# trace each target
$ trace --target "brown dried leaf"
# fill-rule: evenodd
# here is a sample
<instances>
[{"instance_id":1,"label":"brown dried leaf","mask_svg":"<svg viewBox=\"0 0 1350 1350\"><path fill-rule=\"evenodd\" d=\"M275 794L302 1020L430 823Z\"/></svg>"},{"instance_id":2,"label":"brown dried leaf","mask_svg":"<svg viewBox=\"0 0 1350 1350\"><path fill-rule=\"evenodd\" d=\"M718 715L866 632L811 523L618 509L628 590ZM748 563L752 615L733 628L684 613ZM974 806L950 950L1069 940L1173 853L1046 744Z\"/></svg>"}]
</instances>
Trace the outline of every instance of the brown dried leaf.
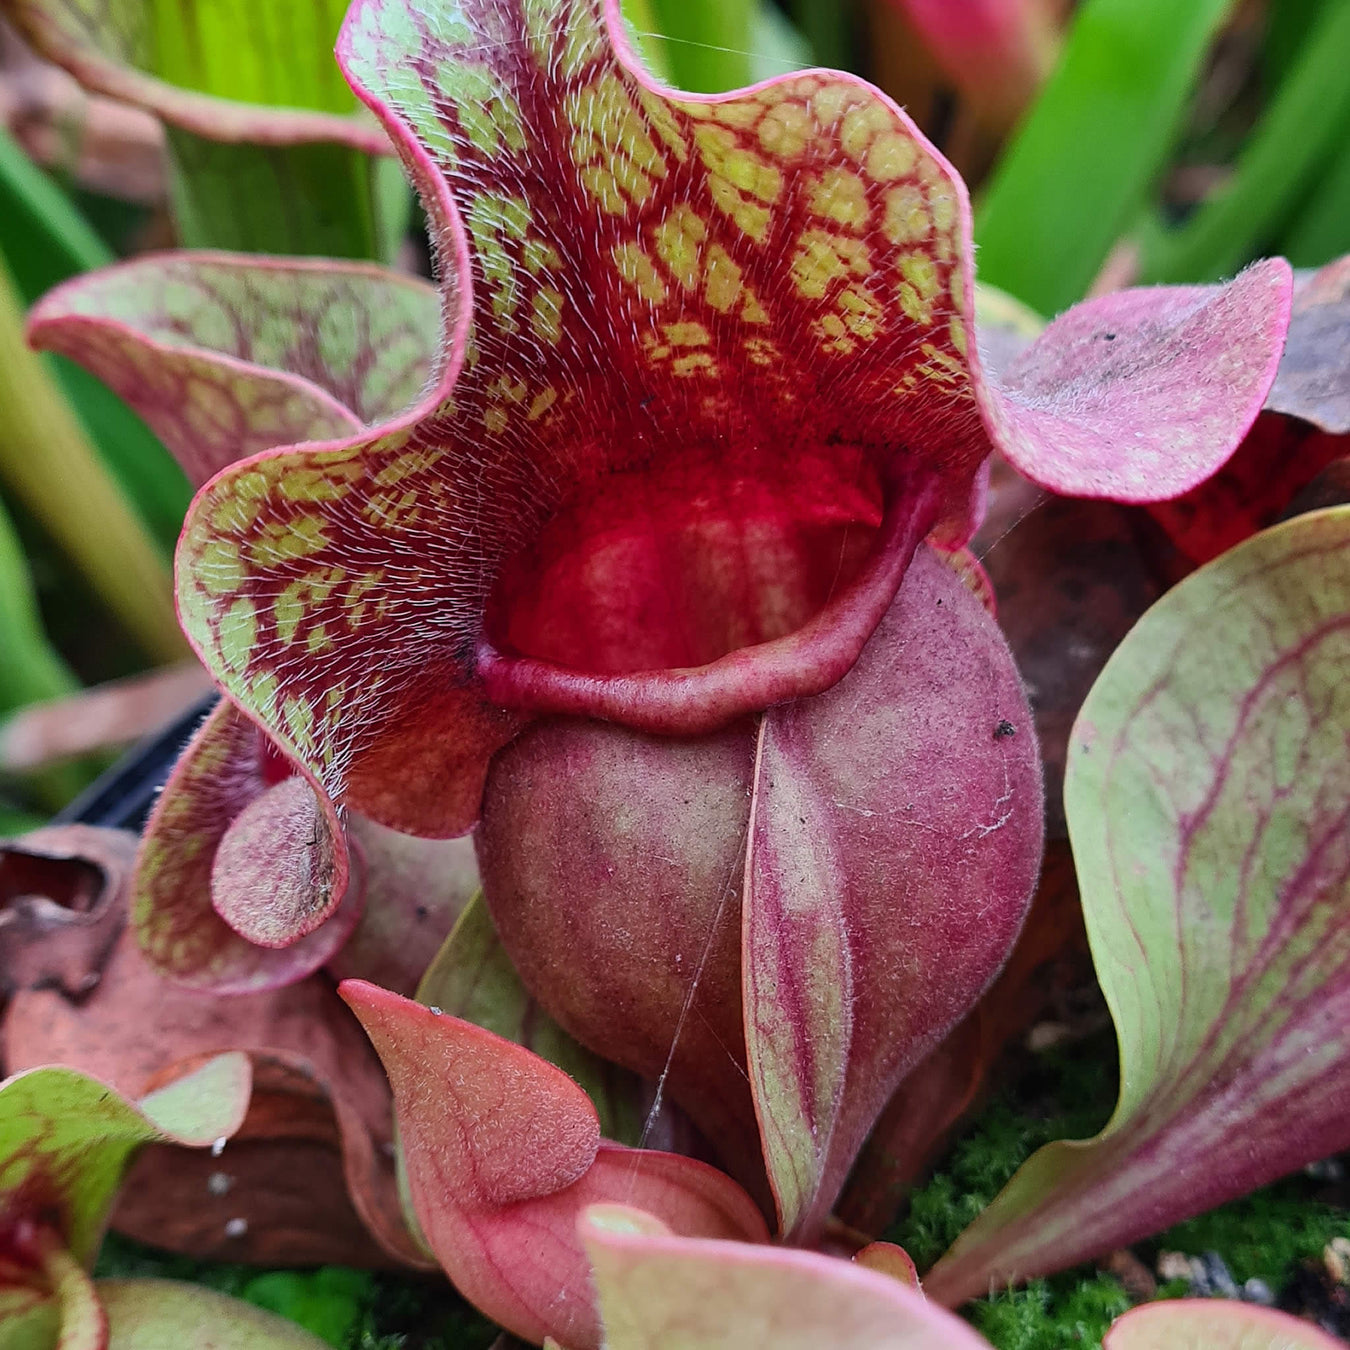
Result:
<instances>
[{"instance_id":1,"label":"brown dried leaf","mask_svg":"<svg viewBox=\"0 0 1350 1350\"><path fill-rule=\"evenodd\" d=\"M388 1261L425 1267L402 1221L394 1176L390 1093L378 1061L357 1024L323 975L265 993L216 998L183 990L156 976L127 937L117 943L96 993L80 1008L52 990L20 993L13 1001L3 1029L4 1058L11 1071L54 1061L91 1071L127 1095L138 1096L172 1074L183 1062L231 1048L251 1052L260 1088L237 1140L213 1167L168 1148L157 1151L134 1172L124 1208L128 1230L160 1246L232 1259L303 1264L336 1259L378 1264L381 1257L354 1232L333 1180L341 1167L350 1201ZM210 1177L218 1172L233 1179L221 1195L212 1194Z\"/></svg>"},{"instance_id":2,"label":"brown dried leaf","mask_svg":"<svg viewBox=\"0 0 1350 1350\"><path fill-rule=\"evenodd\" d=\"M1346 255L1296 283L1293 311L1284 357L1265 407L1269 410L1299 417L1324 431L1340 434L1350 433L1350 255Z\"/></svg>"},{"instance_id":3,"label":"brown dried leaf","mask_svg":"<svg viewBox=\"0 0 1350 1350\"><path fill-rule=\"evenodd\" d=\"M131 833L77 824L45 828L16 839L0 841L0 994L26 989L55 986L71 998L83 997L97 984L109 951L125 924L125 910L120 896L129 877L137 840Z\"/></svg>"}]
</instances>

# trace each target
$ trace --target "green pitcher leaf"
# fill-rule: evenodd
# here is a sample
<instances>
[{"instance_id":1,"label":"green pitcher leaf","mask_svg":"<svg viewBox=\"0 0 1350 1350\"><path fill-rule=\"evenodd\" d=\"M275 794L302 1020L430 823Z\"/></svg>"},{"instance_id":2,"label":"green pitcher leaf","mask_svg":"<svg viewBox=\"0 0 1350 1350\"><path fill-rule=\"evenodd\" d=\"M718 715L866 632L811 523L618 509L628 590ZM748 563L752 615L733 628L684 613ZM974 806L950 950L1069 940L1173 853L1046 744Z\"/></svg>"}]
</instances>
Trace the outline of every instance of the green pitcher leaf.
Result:
<instances>
[{"instance_id":1,"label":"green pitcher leaf","mask_svg":"<svg viewBox=\"0 0 1350 1350\"><path fill-rule=\"evenodd\" d=\"M1122 1092L1111 1122L1092 1140L1054 1142L1036 1153L925 1279L930 1296L951 1303L1121 1247L1350 1145L1350 1068L1342 1033L1350 1008L1350 687L1350 508L1332 508L1260 533L1190 576L1148 612L1113 656L1082 707L1070 744L1064 797L1094 961L1118 1031Z\"/></svg>"},{"instance_id":2,"label":"green pitcher leaf","mask_svg":"<svg viewBox=\"0 0 1350 1350\"><path fill-rule=\"evenodd\" d=\"M61 1309L54 1297L29 1285L10 1285L0 1290L0 1350L50 1350L56 1343L60 1327Z\"/></svg>"},{"instance_id":3,"label":"green pitcher leaf","mask_svg":"<svg viewBox=\"0 0 1350 1350\"><path fill-rule=\"evenodd\" d=\"M99 1280L95 1287L107 1315L109 1326L108 1350L244 1350L326 1350L327 1343L291 1321L244 1302L203 1287L168 1280L144 1278Z\"/></svg>"},{"instance_id":4,"label":"green pitcher leaf","mask_svg":"<svg viewBox=\"0 0 1350 1350\"><path fill-rule=\"evenodd\" d=\"M217 1057L183 1079L148 1098L141 1110L95 1079L62 1067L38 1068L14 1076L0 1086L0 1186L6 1223L52 1221L73 1258L88 1265L95 1255L112 1202L133 1152L142 1144L160 1140L201 1146L234 1133L243 1119L251 1085L250 1061L242 1053Z\"/></svg>"},{"instance_id":5,"label":"green pitcher leaf","mask_svg":"<svg viewBox=\"0 0 1350 1350\"><path fill-rule=\"evenodd\" d=\"M88 1271L48 1231L41 1231L35 1243L41 1253L42 1273L50 1285L53 1299L59 1310L60 1332L56 1350L107 1350L108 1325L106 1313L98 1298Z\"/></svg>"},{"instance_id":6,"label":"green pitcher leaf","mask_svg":"<svg viewBox=\"0 0 1350 1350\"><path fill-rule=\"evenodd\" d=\"M235 1118L247 1101L251 1084L251 1073L247 1056L242 1053L229 1053L214 1058L195 1071L144 1097L138 1104L141 1112L161 1134L187 1145L207 1146L232 1133L243 1118Z\"/></svg>"}]
</instances>

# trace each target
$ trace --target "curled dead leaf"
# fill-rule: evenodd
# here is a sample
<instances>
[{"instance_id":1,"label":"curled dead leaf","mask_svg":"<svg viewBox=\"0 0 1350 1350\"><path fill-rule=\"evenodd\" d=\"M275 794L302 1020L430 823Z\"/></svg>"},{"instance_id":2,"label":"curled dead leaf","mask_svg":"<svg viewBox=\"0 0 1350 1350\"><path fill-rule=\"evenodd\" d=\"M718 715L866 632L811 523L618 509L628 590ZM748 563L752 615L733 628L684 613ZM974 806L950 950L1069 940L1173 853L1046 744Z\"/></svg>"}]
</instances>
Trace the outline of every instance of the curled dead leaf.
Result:
<instances>
[{"instance_id":1,"label":"curled dead leaf","mask_svg":"<svg viewBox=\"0 0 1350 1350\"><path fill-rule=\"evenodd\" d=\"M53 986L70 998L84 998L98 983L112 945L125 925L125 907L120 897L129 876L136 846L135 836L127 832L76 824L44 828L16 839L0 841L0 994Z\"/></svg>"},{"instance_id":2,"label":"curled dead leaf","mask_svg":"<svg viewBox=\"0 0 1350 1350\"><path fill-rule=\"evenodd\" d=\"M163 980L148 967L128 935L117 942L96 992L80 1007L53 989L20 992L13 1000L3 1028L3 1057L11 1071L53 1061L92 1071L127 1095L138 1096L158 1085L189 1061L227 1049L246 1050L254 1060L257 1088L244 1126L218 1159L163 1145L147 1150L130 1176L113 1226L158 1246L216 1259L292 1264L333 1263L427 1267L402 1221L394 1175L391 1096L377 1058L324 975L264 993L219 998L183 990ZM333 1183L341 1173L346 1189Z\"/></svg>"}]
</instances>

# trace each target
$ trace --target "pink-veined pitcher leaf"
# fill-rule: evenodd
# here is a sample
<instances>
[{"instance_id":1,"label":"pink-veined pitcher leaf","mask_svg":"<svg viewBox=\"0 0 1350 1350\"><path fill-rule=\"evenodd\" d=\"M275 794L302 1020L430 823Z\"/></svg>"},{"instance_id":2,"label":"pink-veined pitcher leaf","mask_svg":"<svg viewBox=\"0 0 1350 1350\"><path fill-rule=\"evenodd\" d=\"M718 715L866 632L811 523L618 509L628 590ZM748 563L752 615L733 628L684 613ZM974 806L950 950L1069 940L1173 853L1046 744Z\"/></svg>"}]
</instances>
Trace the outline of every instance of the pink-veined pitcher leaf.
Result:
<instances>
[{"instance_id":1,"label":"pink-veined pitcher leaf","mask_svg":"<svg viewBox=\"0 0 1350 1350\"><path fill-rule=\"evenodd\" d=\"M509 1330L537 1344L548 1334L574 1350L599 1350L600 1336L587 1263L575 1227L589 1204L626 1199L649 1210L682 1234L765 1241L768 1233L751 1199L723 1173L685 1156L617 1146L601 1139L595 1110L581 1088L562 1071L523 1048L474 1025L360 982L347 981L341 991L364 1025L390 1076L411 1197L424 1238L456 1286L479 1309Z\"/></svg>"},{"instance_id":2,"label":"pink-veined pitcher leaf","mask_svg":"<svg viewBox=\"0 0 1350 1350\"><path fill-rule=\"evenodd\" d=\"M989 1344L968 1325L892 1276L839 1259L805 1251L677 1236L649 1214L618 1204L590 1207L581 1222L582 1234L594 1271L608 1350L735 1350L772 1346L775 1350L986 1350Z\"/></svg>"},{"instance_id":3,"label":"pink-veined pitcher leaf","mask_svg":"<svg viewBox=\"0 0 1350 1350\"><path fill-rule=\"evenodd\" d=\"M75 278L45 296L30 316L29 335L35 346L62 353L96 374L139 413L168 446L197 487L227 465L278 445L338 438L393 418L414 404L433 378L442 335L439 294L429 283L369 264L321 259L287 259L203 252L151 255Z\"/></svg>"},{"instance_id":4,"label":"pink-veined pitcher leaf","mask_svg":"<svg viewBox=\"0 0 1350 1350\"><path fill-rule=\"evenodd\" d=\"M743 915L744 1011L749 1069L769 1171L783 1230L809 1243L817 1237L864 1140L897 1084L971 1008L1005 961L1028 909L1038 874L1043 830L1040 762L1030 714L1009 649L979 601L930 549L918 553L895 603L850 673L828 692L764 714L751 810Z\"/></svg>"},{"instance_id":5,"label":"pink-veined pitcher leaf","mask_svg":"<svg viewBox=\"0 0 1350 1350\"><path fill-rule=\"evenodd\" d=\"M1186 579L1149 610L1108 663L1084 704L1071 739L1065 797L1090 943L1121 1046L1121 1096L1112 1120L1094 1139L1053 1143L1035 1154L924 1280L931 1297L955 1303L1002 1283L1054 1271L1162 1229L1350 1145L1350 1070L1339 1029L1350 1015L1350 684L1350 508L1334 508L1292 520L1252 538Z\"/></svg>"},{"instance_id":6,"label":"pink-veined pitcher leaf","mask_svg":"<svg viewBox=\"0 0 1350 1350\"><path fill-rule=\"evenodd\" d=\"M0 1162L3 1166L3 1210L7 1251L29 1239L41 1242L44 1230L78 1261L88 1266L96 1254L113 1200L133 1154L142 1144L165 1140L204 1147L235 1132L247 1107L252 1082L248 1058L240 1053L219 1056L136 1106L99 1081L69 1068L43 1067L16 1074L0 1085Z\"/></svg>"},{"instance_id":7,"label":"pink-veined pitcher leaf","mask_svg":"<svg viewBox=\"0 0 1350 1350\"><path fill-rule=\"evenodd\" d=\"M168 15L160 15L151 0L105 3L100 0L3 0L0 7L40 54L69 70L85 88L150 110L171 125L213 140L272 146L331 141L375 154L389 153L388 139L365 117L342 115L349 103L330 61L332 33L341 14L341 0L320 0L301 6L252 7L237 0L187 0Z\"/></svg>"},{"instance_id":8,"label":"pink-veined pitcher leaf","mask_svg":"<svg viewBox=\"0 0 1350 1350\"><path fill-rule=\"evenodd\" d=\"M1152 1303L1135 1308L1118 1318L1103 1338L1103 1350L1344 1350L1344 1342L1330 1336L1309 1322L1270 1308L1230 1300L1212 1299L1190 1299Z\"/></svg>"},{"instance_id":9,"label":"pink-veined pitcher leaf","mask_svg":"<svg viewBox=\"0 0 1350 1350\"><path fill-rule=\"evenodd\" d=\"M892 102L854 77L809 71L715 99L671 94L638 69L601 0L551 0L518 8L493 0L458 5L362 0L351 11L338 48L350 80L388 128L424 196L454 327L441 381L417 416L346 444L279 451L228 471L199 495L180 546L179 601L185 628L218 680L341 800L396 828L446 834L471 823L484 760L513 734L488 705L599 716L660 733L700 734L773 703L826 689L846 671L893 598L916 540L932 528L957 545L973 531L991 432L1077 488L1171 495L1227 457L1259 404L1284 329L1286 269L1273 263L1201 298L1154 291L1116 322L1120 344L1083 345L1073 324L1044 335L1024 381L1000 394L973 357L969 210L963 185ZM1199 405L1161 405L1151 392L1188 344Z\"/></svg>"}]
</instances>

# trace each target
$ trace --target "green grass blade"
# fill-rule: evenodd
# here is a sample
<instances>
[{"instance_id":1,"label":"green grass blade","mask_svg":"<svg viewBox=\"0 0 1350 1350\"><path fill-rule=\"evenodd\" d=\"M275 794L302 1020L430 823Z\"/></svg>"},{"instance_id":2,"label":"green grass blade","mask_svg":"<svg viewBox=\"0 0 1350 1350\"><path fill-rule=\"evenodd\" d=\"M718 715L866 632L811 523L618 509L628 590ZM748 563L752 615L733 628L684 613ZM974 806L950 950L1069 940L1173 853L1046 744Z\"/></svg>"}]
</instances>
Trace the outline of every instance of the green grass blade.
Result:
<instances>
[{"instance_id":1,"label":"green grass blade","mask_svg":"<svg viewBox=\"0 0 1350 1350\"><path fill-rule=\"evenodd\" d=\"M1296 219L1283 237L1280 250L1297 267L1316 267L1350 251L1350 116L1341 127L1338 149L1323 167L1320 180L1301 206Z\"/></svg>"},{"instance_id":2,"label":"green grass blade","mask_svg":"<svg viewBox=\"0 0 1350 1350\"><path fill-rule=\"evenodd\" d=\"M621 9L628 31L628 35L649 71L660 81L668 85L673 84L673 78L666 56L666 43L657 23L652 7L652 0L621 0Z\"/></svg>"},{"instance_id":3,"label":"green grass blade","mask_svg":"<svg viewBox=\"0 0 1350 1350\"><path fill-rule=\"evenodd\" d=\"M170 127L170 202L180 242L186 247L392 260L407 230L410 204L409 189L383 172L376 158L336 143L285 144L286 136L258 138L258 143L210 141ZM275 111L279 131L286 116L299 109L345 117L360 106L336 64L333 52L347 0L143 0L145 30L138 66L176 88ZM104 21L105 37L127 40L127 20L114 9Z\"/></svg>"},{"instance_id":4,"label":"green grass blade","mask_svg":"<svg viewBox=\"0 0 1350 1350\"><path fill-rule=\"evenodd\" d=\"M0 259L0 478L65 554L74 561L110 611L149 656L159 660L177 659L185 645L175 619L168 566L98 455L42 361L26 345L21 302Z\"/></svg>"},{"instance_id":5,"label":"green grass blade","mask_svg":"<svg viewBox=\"0 0 1350 1350\"><path fill-rule=\"evenodd\" d=\"M48 640L41 624L36 597L22 547L4 505L0 501L0 653L0 712L5 712L32 702L58 697L78 689L78 682Z\"/></svg>"},{"instance_id":6,"label":"green grass blade","mask_svg":"<svg viewBox=\"0 0 1350 1350\"><path fill-rule=\"evenodd\" d=\"M808 45L815 63L831 68L848 69L853 65L853 25L856 18L856 6L847 0L792 0L788 8L794 23Z\"/></svg>"},{"instance_id":7,"label":"green grass blade","mask_svg":"<svg viewBox=\"0 0 1350 1350\"><path fill-rule=\"evenodd\" d=\"M1329 0L1267 0L1265 25L1260 54L1262 75L1268 89L1278 87L1293 65L1303 47L1305 36L1327 4Z\"/></svg>"},{"instance_id":8,"label":"green grass blade","mask_svg":"<svg viewBox=\"0 0 1350 1350\"><path fill-rule=\"evenodd\" d=\"M338 113L354 111L358 102L339 71L332 52L347 6L346 0L192 0L140 0L149 27L146 64L156 76L172 85L239 102ZM127 27L114 20L109 29Z\"/></svg>"},{"instance_id":9,"label":"green grass blade","mask_svg":"<svg viewBox=\"0 0 1350 1350\"><path fill-rule=\"evenodd\" d=\"M1333 0L1325 5L1287 77L1240 156L1231 182L1200 206L1182 226L1170 232L1155 227L1142 238L1142 277L1149 281L1215 280L1234 272L1271 238L1343 143L1350 120L1350 83L1345 74L1350 45L1350 0Z\"/></svg>"},{"instance_id":10,"label":"green grass blade","mask_svg":"<svg viewBox=\"0 0 1350 1350\"><path fill-rule=\"evenodd\" d=\"M814 55L812 46L787 17L769 0L759 0L752 16L751 39L752 56L750 63L752 80L759 81L820 64Z\"/></svg>"},{"instance_id":11,"label":"green grass blade","mask_svg":"<svg viewBox=\"0 0 1350 1350\"><path fill-rule=\"evenodd\" d=\"M102 266L115 261L110 250L58 186L24 154L5 130L0 126L0 240L19 288L26 299L38 295L72 274Z\"/></svg>"},{"instance_id":12,"label":"green grass blade","mask_svg":"<svg viewBox=\"0 0 1350 1350\"><path fill-rule=\"evenodd\" d=\"M693 92L715 93L742 87L752 82L751 58L754 0L651 0L651 9L665 41L655 40L652 45L663 50L663 59L676 87Z\"/></svg>"},{"instance_id":13,"label":"green grass blade","mask_svg":"<svg viewBox=\"0 0 1350 1350\"><path fill-rule=\"evenodd\" d=\"M185 247L391 261L406 228L411 193L402 177L393 186L378 160L356 149L332 143L274 146L215 142L169 127L171 155L170 199L179 241Z\"/></svg>"},{"instance_id":14,"label":"green grass blade","mask_svg":"<svg viewBox=\"0 0 1350 1350\"><path fill-rule=\"evenodd\" d=\"M111 263L114 256L58 185L29 159L0 127L0 263L8 264L21 305L28 306L53 285L75 274ZM188 484L170 455L128 407L96 379L67 360L53 357L45 360L100 453L167 558L179 530L189 496Z\"/></svg>"},{"instance_id":15,"label":"green grass blade","mask_svg":"<svg viewBox=\"0 0 1350 1350\"><path fill-rule=\"evenodd\" d=\"M1054 314L1082 297L1115 242L1138 213L1163 164L1212 37L1230 9L1234 0L1086 0L1076 15L1059 65L1002 159L977 214L980 278L1012 293L1041 313Z\"/></svg>"}]
</instances>

